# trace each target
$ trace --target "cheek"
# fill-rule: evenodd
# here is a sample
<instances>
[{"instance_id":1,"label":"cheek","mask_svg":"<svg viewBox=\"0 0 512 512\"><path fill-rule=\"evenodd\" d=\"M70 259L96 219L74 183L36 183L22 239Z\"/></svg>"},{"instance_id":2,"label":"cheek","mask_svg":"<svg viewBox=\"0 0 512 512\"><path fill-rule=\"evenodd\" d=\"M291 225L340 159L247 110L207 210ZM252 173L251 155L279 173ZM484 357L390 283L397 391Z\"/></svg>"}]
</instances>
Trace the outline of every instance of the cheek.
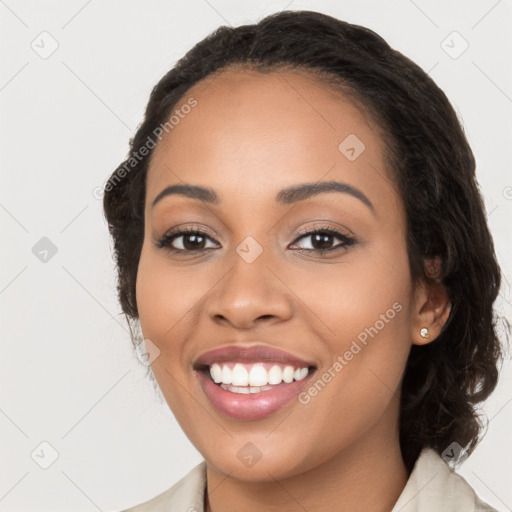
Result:
<instances>
[{"instance_id":1,"label":"cheek","mask_svg":"<svg viewBox=\"0 0 512 512\"><path fill-rule=\"evenodd\" d=\"M358 255L354 254L342 264L329 266L325 273L316 273L314 278L304 276L295 283L294 290L328 329L322 328L324 348L329 360L319 373L318 378L329 383L325 387L320 383L318 388L325 389L325 398L310 400L314 408L325 408L327 415L332 407L343 415L347 410L359 410L362 415L368 414L368 422L372 414L379 414L391 399L394 392L398 389L410 349L411 285L408 257L404 246L397 250L395 246L382 244L373 250L367 250ZM304 395L304 402L308 401L308 397ZM311 390L315 397L318 392Z\"/></svg>"},{"instance_id":2,"label":"cheek","mask_svg":"<svg viewBox=\"0 0 512 512\"><path fill-rule=\"evenodd\" d=\"M330 265L318 266L314 273L307 270L287 274L287 282L293 282L293 288L303 303L311 309L322 322L326 329L322 329L333 342L330 352L335 355L343 347L346 341L358 338L364 340L366 331L376 325L380 338L395 343L399 332L405 332L409 325L409 305L411 297L411 283L407 253L405 249L399 250L388 248L382 244L371 250L364 249L349 255L342 262Z\"/></svg>"},{"instance_id":3,"label":"cheek","mask_svg":"<svg viewBox=\"0 0 512 512\"><path fill-rule=\"evenodd\" d=\"M152 370L167 399L173 401L179 399L179 385L173 380L173 376L181 382L190 377L190 363L196 355L194 344L188 342L197 330L199 321L204 314L204 303L215 284L222 276L222 272L216 273L214 268L204 269L202 273L192 265L188 266L172 263L161 250L155 250L149 242L144 242L137 274L136 295L140 323L144 339L150 339L160 349L160 356L152 363Z\"/></svg>"},{"instance_id":4,"label":"cheek","mask_svg":"<svg viewBox=\"0 0 512 512\"><path fill-rule=\"evenodd\" d=\"M202 286L194 277L194 271L185 268L179 269L170 266L164 257L156 253L149 243L145 242L142 250L137 274L136 295L141 326L145 337L153 338L162 340L173 336L172 331L181 329L180 323L186 322L187 314L192 306L203 296L207 289L206 285Z\"/></svg>"}]
</instances>

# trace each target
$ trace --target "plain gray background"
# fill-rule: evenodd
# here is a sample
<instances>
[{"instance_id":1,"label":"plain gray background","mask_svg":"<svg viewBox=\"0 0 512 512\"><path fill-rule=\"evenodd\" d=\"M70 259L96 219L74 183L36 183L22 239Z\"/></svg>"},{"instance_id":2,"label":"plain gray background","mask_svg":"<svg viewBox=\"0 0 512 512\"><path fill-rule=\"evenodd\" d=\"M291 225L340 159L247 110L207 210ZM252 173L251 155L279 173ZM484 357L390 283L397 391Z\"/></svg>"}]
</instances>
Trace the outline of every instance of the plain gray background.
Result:
<instances>
[{"instance_id":1,"label":"plain gray background","mask_svg":"<svg viewBox=\"0 0 512 512\"><path fill-rule=\"evenodd\" d=\"M145 368L133 354L129 334L116 297L114 270L99 189L127 153L129 141L142 117L150 91L157 81L188 49L220 25L254 23L267 14L285 9L312 9L371 28L428 72L451 100L461 119L478 162L478 173L498 254L506 279L496 309L510 317L512 175L512 70L510 63L512 4L511 0L451 1L264 1L190 0L186 2L73 0L64 2L0 0L2 64L0 76L2 185L0 191L0 220L2 231L0 291L2 355L0 368L2 397L0 407L1 451L0 511L115 511L145 501L171 486L202 459L181 430L145 374ZM484 408L490 420L487 436L459 471L486 501L502 511L512 508L510 433L512 422L511 362L507 359L498 388Z\"/></svg>"}]
</instances>

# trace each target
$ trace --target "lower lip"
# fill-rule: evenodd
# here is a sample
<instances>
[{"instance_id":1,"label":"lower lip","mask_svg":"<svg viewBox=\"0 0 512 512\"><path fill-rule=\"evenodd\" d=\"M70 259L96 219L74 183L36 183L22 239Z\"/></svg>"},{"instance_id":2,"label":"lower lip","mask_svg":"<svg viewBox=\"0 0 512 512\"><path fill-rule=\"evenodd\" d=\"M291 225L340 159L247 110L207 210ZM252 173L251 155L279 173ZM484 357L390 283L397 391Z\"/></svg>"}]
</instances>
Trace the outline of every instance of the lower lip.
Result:
<instances>
[{"instance_id":1,"label":"lower lip","mask_svg":"<svg viewBox=\"0 0 512 512\"><path fill-rule=\"evenodd\" d=\"M304 379L287 384L282 383L273 389L256 393L243 394L230 392L225 390L215 383L201 371L197 371L202 389L213 405L222 413L231 418L243 420L255 420L263 418L279 410L283 407L301 392L313 372L310 372Z\"/></svg>"}]
</instances>

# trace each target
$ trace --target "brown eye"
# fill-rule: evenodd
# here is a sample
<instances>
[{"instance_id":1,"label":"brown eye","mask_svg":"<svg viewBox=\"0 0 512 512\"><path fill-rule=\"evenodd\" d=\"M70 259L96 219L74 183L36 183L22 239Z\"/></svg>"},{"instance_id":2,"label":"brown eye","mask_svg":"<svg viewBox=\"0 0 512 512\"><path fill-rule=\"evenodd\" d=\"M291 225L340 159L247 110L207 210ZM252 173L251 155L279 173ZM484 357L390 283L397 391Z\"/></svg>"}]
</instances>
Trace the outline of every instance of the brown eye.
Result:
<instances>
[{"instance_id":1,"label":"brown eye","mask_svg":"<svg viewBox=\"0 0 512 512\"><path fill-rule=\"evenodd\" d=\"M211 249L218 248L212 238L202 230L195 228L181 228L166 234L155 244L158 248L173 252L173 253L192 254L204 252ZM317 253L322 254L328 252L333 252L339 249L346 248L356 243L355 239L342 232L330 227L325 227L301 232L301 236L297 238L293 245L297 245L298 241L303 240L310 239L310 247L299 247L299 252L304 253ZM207 246L208 242L212 242L214 245ZM340 242L333 246L337 240Z\"/></svg>"},{"instance_id":2,"label":"brown eye","mask_svg":"<svg viewBox=\"0 0 512 512\"><path fill-rule=\"evenodd\" d=\"M354 244L356 240L342 232L329 227L320 228L310 231L306 231L293 243L297 246L297 241L310 238L310 247L304 247L298 252L314 252L319 253L332 252L338 249L345 248ZM341 243L339 243L333 247L332 245L336 240L340 240Z\"/></svg>"},{"instance_id":3,"label":"brown eye","mask_svg":"<svg viewBox=\"0 0 512 512\"><path fill-rule=\"evenodd\" d=\"M165 249L173 252L192 253L199 252L213 248L204 246L209 240L212 241L212 238L205 233L203 231L191 228L186 228L178 231L168 233L155 244L159 248Z\"/></svg>"}]
</instances>

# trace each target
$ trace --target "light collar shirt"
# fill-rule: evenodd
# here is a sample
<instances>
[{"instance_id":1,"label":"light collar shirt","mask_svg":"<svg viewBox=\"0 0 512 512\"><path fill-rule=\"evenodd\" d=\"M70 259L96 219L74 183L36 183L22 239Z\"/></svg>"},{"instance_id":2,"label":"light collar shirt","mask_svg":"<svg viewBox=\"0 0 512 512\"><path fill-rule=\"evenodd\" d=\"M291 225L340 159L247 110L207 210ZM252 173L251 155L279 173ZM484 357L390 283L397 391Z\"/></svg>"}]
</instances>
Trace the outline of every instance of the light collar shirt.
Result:
<instances>
[{"instance_id":1,"label":"light collar shirt","mask_svg":"<svg viewBox=\"0 0 512 512\"><path fill-rule=\"evenodd\" d=\"M437 452L429 448L424 448L420 454L415 464L404 489L390 512L499 512L482 501L473 489L462 476L453 471ZM206 462L203 460L178 482L169 489L150 500L124 511L125 512L204 512L206 483Z\"/></svg>"}]
</instances>

